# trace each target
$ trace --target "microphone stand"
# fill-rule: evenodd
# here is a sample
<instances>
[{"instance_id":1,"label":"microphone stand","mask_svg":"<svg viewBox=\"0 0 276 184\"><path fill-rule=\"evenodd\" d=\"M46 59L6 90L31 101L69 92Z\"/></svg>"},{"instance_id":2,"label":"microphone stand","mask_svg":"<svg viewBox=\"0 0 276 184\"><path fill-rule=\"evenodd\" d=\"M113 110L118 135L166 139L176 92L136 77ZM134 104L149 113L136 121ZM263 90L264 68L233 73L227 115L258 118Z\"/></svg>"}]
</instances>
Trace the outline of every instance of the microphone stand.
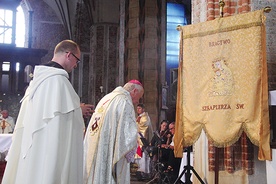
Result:
<instances>
[{"instance_id":1,"label":"microphone stand","mask_svg":"<svg viewBox=\"0 0 276 184\"><path fill-rule=\"evenodd\" d=\"M184 166L184 169L174 183L174 184L178 184L177 183L185 173L185 184L192 184L192 182L190 178L191 178L191 170L194 173L200 182L201 184L205 184L198 174L195 170L193 166L191 166L190 161L190 157L191 147L190 145L187 149L187 164L188 165Z\"/></svg>"},{"instance_id":2,"label":"microphone stand","mask_svg":"<svg viewBox=\"0 0 276 184\"><path fill-rule=\"evenodd\" d=\"M156 135L157 140L158 139L156 144L155 142L155 147L157 147L157 157L156 164L154 166L156 172L151 180L145 184L150 184L156 180L157 178L158 182L161 180L162 180L161 169L160 165L161 166L163 165L160 161L160 155L161 147L160 149L162 142L162 136L160 136L160 135L157 131L153 133L155 134L153 135Z\"/></svg>"}]
</instances>

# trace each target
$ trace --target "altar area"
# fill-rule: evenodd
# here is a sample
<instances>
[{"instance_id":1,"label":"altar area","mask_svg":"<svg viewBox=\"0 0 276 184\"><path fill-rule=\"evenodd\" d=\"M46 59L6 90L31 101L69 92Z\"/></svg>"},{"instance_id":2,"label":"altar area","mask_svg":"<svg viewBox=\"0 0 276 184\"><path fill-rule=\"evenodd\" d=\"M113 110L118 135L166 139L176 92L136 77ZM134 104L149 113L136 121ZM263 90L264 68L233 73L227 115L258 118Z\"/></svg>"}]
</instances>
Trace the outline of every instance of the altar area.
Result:
<instances>
[{"instance_id":1,"label":"altar area","mask_svg":"<svg viewBox=\"0 0 276 184\"><path fill-rule=\"evenodd\" d=\"M6 160L5 159L7 155L7 154L12 142L12 134L0 134L0 181L1 183L4 172L6 164Z\"/></svg>"}]
</instances>

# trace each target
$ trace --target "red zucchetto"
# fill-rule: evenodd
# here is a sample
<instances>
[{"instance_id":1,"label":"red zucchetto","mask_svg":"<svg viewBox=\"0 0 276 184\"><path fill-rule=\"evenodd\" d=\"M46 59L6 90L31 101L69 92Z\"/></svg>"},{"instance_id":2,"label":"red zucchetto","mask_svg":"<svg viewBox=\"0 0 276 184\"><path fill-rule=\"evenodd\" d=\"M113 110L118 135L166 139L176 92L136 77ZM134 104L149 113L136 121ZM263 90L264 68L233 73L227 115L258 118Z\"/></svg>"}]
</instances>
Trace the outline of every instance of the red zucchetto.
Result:
<instances>
[{"instance_id":1,"label":"red zucchetto","mask_svg":"<svg viewBox=\"0 0 276 184\"><path fill-rule=\"evenodd\" d=\"M139 85L143 87L143 85L141 84L142 83L137 80L130 80L129 83L135 84Z\"/></svg>"}]
</instances>

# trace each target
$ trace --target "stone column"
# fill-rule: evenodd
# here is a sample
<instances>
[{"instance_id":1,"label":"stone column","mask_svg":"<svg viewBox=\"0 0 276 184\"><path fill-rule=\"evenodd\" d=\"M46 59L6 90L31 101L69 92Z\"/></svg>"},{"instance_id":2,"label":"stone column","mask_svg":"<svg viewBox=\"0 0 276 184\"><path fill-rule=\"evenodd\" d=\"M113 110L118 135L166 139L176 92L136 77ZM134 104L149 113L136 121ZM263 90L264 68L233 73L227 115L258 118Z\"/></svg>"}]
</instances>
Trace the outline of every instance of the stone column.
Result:
<instances>
[{"instance_id":1,"label":"stone column","mask_svg":"<svg viewBox=\"0 0 276 184\"><path fill-rule=\"evenodd\" d=\"M126 0L125 3L125 32L124 36L125 44L124 52L125 56L124 72L125 82L132 79L138 79L144 85L145 91L143 98L141 99L141 103L144 103L152 121L154 128L157 128L161 113L162 83L164 83L165 76L160 72L164 71L165 63L165 52L160 53L165 50L165 41L164 37L165 31L162 31L164 20L162 23L162 16L164 16L164 3L161 1L142 0L138 1L134 0Z\"/></svg>"},{"instance_id":2,"label":"stone column","mask_svg":"<svg viewBox=\"0 0 276 184\"><path fill-rule=\"evenodd\" d=\"M92 98L91 101L96 105L102 97L106 94L110 92L117 87L118 79L118 67L117 63L118 59L118 25L110 23L100 23L98 24L94 24L91 28L91 40L90 44L91 54L90 65L89 67L92 72L89 72L89 92L88 97Z\"/></svg>"}]
</instances>

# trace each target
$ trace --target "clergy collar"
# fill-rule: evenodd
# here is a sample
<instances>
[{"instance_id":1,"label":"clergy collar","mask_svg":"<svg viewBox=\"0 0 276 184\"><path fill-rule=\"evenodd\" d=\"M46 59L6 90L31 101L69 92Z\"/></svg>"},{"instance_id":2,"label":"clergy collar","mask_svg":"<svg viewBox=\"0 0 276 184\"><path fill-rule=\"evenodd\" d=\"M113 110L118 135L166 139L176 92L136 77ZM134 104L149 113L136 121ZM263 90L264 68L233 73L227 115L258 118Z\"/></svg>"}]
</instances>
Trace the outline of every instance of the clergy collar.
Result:
<instances>
[{"instance_id":1,"label":"clergy collar","mask_svg":"<svg viewBox=\"0 0 276 184\"><path fill-rule=\"evenodd\" d=\"M64 69L60 64L54 61L49 61L49 62L42 65L47 66L58 68L63 69Z\"/></svg>"},{"instance_id":2,"label":"clergy collar","mask_svg":"<svg viewBox=\"0 0 276 184\"><path fill-rule=\"evenodd\" d=\"M137 116L143 116L145 113L146 112L142 112L142 113Z\"/></svg>"}]
</instances>

